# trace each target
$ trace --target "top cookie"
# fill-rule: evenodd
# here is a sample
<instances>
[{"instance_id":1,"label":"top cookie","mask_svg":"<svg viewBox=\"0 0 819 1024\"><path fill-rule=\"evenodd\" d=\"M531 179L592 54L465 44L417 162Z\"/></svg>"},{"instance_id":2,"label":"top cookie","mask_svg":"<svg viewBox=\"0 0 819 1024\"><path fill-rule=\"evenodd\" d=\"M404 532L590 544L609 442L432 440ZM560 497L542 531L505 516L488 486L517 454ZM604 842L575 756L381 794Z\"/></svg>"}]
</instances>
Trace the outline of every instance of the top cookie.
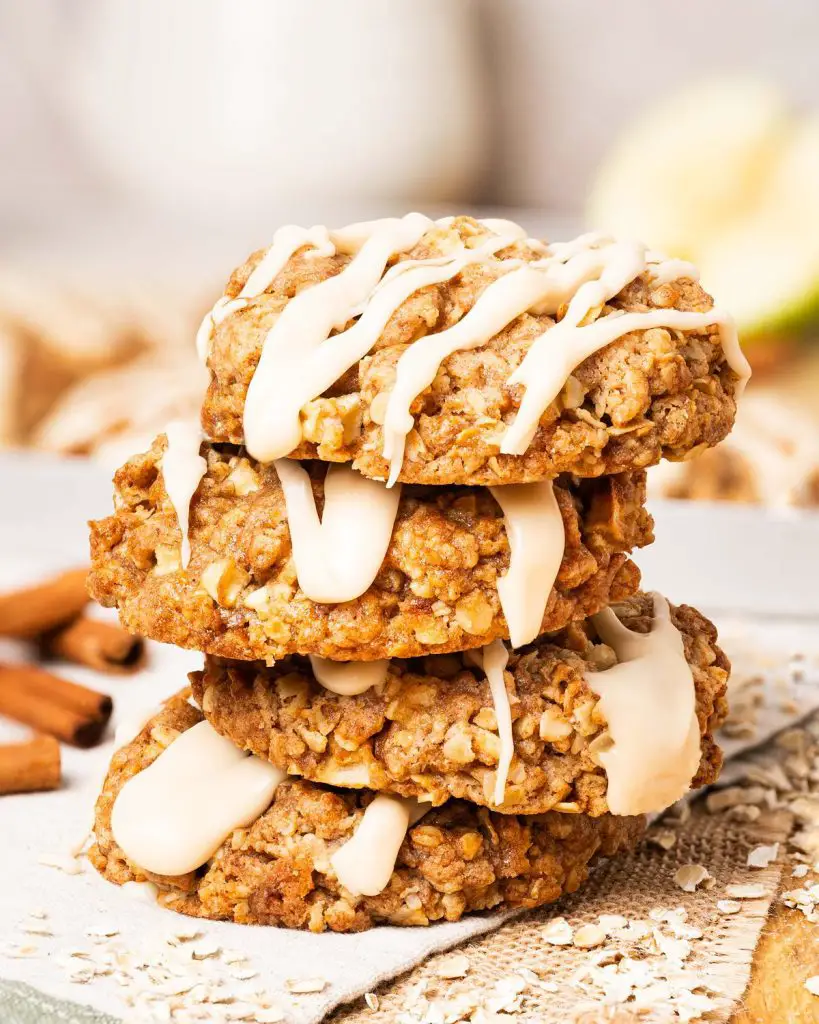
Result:
<instances>
[{"instance_id":1,"label":"top cookie","mask_svg":"<svg viewBox=\"0 0 819 1024\"><path fill-rule=\"evenodd\" d=\"M750 372L730 319L699 286L693 266L658 256L640 245L589 234L566 244L542 244L512 222L461 217L432 221L418 213L339 229L282 227L269 250L257 252L231 276L225 293L203 323L196 342L212 376L203 407L203 426L210 440L244 445L262 463L286 456L350 463L365 476L413 483L491 485L533 481L568 472L587 477L639 468L718 443L731 430L738 396Z\"/></svg>"}]
</instances>

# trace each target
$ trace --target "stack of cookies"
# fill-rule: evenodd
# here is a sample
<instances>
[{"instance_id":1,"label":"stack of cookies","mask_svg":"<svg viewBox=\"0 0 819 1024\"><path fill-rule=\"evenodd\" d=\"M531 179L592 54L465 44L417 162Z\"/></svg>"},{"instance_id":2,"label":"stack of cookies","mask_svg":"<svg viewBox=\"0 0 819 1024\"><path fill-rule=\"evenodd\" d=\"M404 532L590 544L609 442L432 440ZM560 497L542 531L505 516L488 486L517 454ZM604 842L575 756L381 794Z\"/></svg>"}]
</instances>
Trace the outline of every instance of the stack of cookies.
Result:
<instances>
[{"instance_id":1,"label":"stack of cookies","mask_svg":"<svg viewBox=\"0 0 819 1024\"><path fill-rule=\"evenodd\" d=\"M595 858L628 852L641 836L646 815L715 780L722 759L712 733L724 718L728 666L712 625L695 610L643 592L630 552L652 541L652 519L644 507L646 467L715 445L729 432L748 370L729 317L713 306L691 265L596 234L549 246L508 221L410 215L338 229L285 227L233 275L196 338L210 375L200 426L175 424L116 474L116 514L92 525L91 592L134 632L205 653L204 667L114 757L97 809L93 862L113 883L152 883L161 905L204 918L352 932L380 923L422 925L488 908L541 905L579 887Z\"/></svg>"}]
</instances>

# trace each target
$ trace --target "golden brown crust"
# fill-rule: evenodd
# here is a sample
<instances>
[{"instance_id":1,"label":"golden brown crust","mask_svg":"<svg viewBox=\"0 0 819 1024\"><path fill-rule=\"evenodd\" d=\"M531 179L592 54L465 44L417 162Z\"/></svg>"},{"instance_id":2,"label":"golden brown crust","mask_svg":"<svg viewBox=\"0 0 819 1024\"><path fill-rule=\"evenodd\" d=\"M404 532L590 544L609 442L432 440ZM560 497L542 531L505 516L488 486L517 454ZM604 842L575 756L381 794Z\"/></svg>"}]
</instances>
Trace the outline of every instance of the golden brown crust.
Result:
<instances>
[{"instance_id":1,"label":"golden brown crust","mask_svg":"<svg viewBox=\"0 0 819 1024\"><path fill-rule=\"evenodd\" d=\"M289 772L319 782L387 791L443 803L453 796L491 807L500 747L491 693L483 674L459 654L392 662L386 684L357 696L338 697L316 682L306 658L288 658L267 669L263 664L207 659L204 672L192 674L193 694L214 728L240 746ZM607 812L605 772L595 760L594 741L605 733L606 724L596 709L598 700L584 675L615 663L614 652L597 639L592 622L577 624L510 654L506 674L515 743L503 813L538 814L556 807L597 816ZM692 607L672 608L672 620L681 632L694 679L703 755L693 787L714 783L722 761L713 733L725 718L728 662L717 644L715 627ZM619 617L642 633L651 623L651 597L641 594L617 607Z\"/></svg>"},{"instance_id":2,"label":"golden brown crust","mask_svg":"<svg viewBox=\"0 0 819 1024\"><path fill-rule=\"evenodd\" d=\"M280 658L292 653L311 653L338 660L407 657L472 648L509 635L497 594L497 580L508 570L509 550L502 512L487 489L405 487L390 546L375 583L358 599L337 606L311 602L297 587L283 497L274 466L261 466L233 448L202 447L209 467L190 508L191 559L186 570L179 568L180 535L176 514L164 488L160 465L165 443L163 434L148 453L133 458L115 475L116 513L91 525L92 569L89 579L90 593L104 606L117 606L126 628L153 639L241 660ZM565 525L566 551L541 627L553 631L636 591L640 575L625 553L652 540L652 519L644 508L644 473L576 482L558 481L555 490ZM323 467L312 462L317 502L323 501Z\"/></svg>"},{"instance_id":3,"label":"golden brown crust","mask_svg":"<svg viewBox=\"0 0 819 1024\"><path fill-rule=\"evenodd\" d=\"M287 781L280 786L269 809L249 827L235 830L201 870L176 878L149 875L130 864L111 834L110 815L117 793L128 779L148 766L177 735L202 719L180 694L146 726L136 740L115 754L95 810L95 842L88 854L93 865L113 883L151 880L160 887L159 901L167 907L192 916L324 931L361 931L376 924L425 925L438 920L458 920L464 913L502 907L535 907L577 889L587 876L589 863L598 855L610 856L633 848L643 831L643 819L606 816L599 818L553 813L531 817L498 815L457 800L429 812L408 834L398 854L396 868L386 889L377 897L355 896L340 885L328 861L333 851L352 835L371 794L339 791L304 781Z\"/></svg>"},{"instance_id":4,"label":"golden brown crust","mask_svg":"<svg viewBox=\"0 0 819 1024\"><path fill-rule=\"evenodd\" d=\"M694 449L718 444L729 432L734 420L736 378L726 363L716 327L687 332L653 329L629 333L580 364L557 400L543 415L538 433L524 456L500 456L499 440L518 410L524 388L506 383L536 338L556 323L546 314L526 313L479 349L457 352L443 362L433 383L410 407L416 423L408 436L401 481L424 484L503 484L553 477L565 472L589 477L643 468L667 457L678 460ZM396 363L410 343L454 325L472 306L482 291L502 273L497 259L467 268L450 282L421 289L399 307L371 352L324 394L302 408L303 442L293 457L352 462L366 476L384 479L389 468L381 456L380 400L372 411L373 401L392 387ZM214 441L241 444L244 401L267 333L294 294L342 271L350 256L314 257L303 249L294 255L266 292L216 326L208 358L211 380L203 407L203 427ZM644 274L615 297L600 313L669 308L702 313L714 305L698 283L685 279L658 286ZM433 230L400 259L440 255L461 242L488 232L470 218L458 217L450 228ZM235 298L263 254L260 250L232 275L225 294ZM535 260L540 254L517 242L498 257Z\"/></svg>"}]
</instances>

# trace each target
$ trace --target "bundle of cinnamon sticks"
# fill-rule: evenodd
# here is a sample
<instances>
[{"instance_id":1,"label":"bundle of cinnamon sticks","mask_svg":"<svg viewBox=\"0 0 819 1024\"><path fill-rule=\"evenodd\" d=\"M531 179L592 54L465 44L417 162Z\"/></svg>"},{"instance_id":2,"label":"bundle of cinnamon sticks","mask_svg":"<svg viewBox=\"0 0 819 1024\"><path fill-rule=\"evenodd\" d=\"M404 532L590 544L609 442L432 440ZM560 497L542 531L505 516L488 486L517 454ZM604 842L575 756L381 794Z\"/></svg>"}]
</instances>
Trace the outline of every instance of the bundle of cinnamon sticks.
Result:
<instances>
[{"instance_id":1,"label":"bundle of cinnamon sticks","mask_svg":"<svg viewBox=\"0 0 819 1024\"><path fill-rule=\"evenodd\" d=\"M0 664L0 713L38 730L28 742L0 746L0 794L56 788L61 782L60 741L85 748L100 742L114 705L110 696L64 679L35 664ZM85 587L86 569L75 569L23 590L0 595L0 637L26 641L40 660L57 658L105 672L125 672L139 669L144 655L144 642L116 625L84 617L88 599Z\"/></svg>"}]
</instances>

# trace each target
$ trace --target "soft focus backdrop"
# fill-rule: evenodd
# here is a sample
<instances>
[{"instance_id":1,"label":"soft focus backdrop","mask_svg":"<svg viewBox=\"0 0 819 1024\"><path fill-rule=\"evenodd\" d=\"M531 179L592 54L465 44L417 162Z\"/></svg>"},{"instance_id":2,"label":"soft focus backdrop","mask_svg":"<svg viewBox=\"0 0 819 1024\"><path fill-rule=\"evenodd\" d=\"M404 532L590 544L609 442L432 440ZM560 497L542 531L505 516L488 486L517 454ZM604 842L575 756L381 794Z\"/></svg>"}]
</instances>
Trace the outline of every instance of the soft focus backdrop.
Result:
<instances>
[{"instance_id":1,"label":"soft focus backdrop","mask_svg":"<svg viewBox=\"0 0 819 1024\"><path fill-rule=\"evenodd\" d=\"M657 485L676 494L804 504L819 499L819 432L814 418L819 379L812 353L819 331L819 9L814 0L690 0L683 6L591 0L210 0L0 0L0 443L95 455L113 464L172 418L196 410L204 377L191 349L196 326L234 266L287 221L338 223L418 207L426 212L489 211L520 219L535 233L557 239L591 226L637 237L701 265L703 284L736 315L758 376L731 448L663 475Z\"/></svg>"}]
</instances>

